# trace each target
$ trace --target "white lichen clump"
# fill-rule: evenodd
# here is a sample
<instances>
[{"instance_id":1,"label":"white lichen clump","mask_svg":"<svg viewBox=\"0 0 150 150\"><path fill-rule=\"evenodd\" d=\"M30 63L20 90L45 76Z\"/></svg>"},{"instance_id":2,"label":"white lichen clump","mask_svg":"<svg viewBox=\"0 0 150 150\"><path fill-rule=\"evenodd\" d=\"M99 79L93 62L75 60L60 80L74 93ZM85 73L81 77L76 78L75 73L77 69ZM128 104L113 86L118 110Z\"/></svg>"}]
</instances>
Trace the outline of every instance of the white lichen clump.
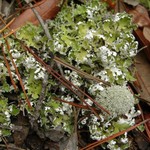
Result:
<instances>
[{"instance_id":1,"label":"white lichen clump","mask_svg":"<svg viewBox=\"0 0 150 150\"><path fill-rule=\"evenodd\" d=\"M90 137L94 140L100 140L104 139L113 134L116 133L117 130L118 132L127 128L134 125L135 123L135 116L136 118L139 114L140 116L140 111L136 111L135 108L136 107L132 107L130 111L123 116L122 117L118 116L115 118L109 119L108 121L104 115L100 114L100 119L98 118L93 114L90 115L90 119L88 121L86 120L83 125L86 124L88 124L89 129L90 133ZM103 145L104 147L104 149L115 150L121 150L125 149L129 147L129 140L127 136L127 133L123 134L125 135L122 135L116 139L109 141L107 145ZM80 122L83 123L83 121Z\"/></svg>"},{"instance_id":2,"label":"white lichen clump","mask_svg":"<svg viewBox=\"0 0 150 150\"><path fill-rule=\"evenodd\" d=\"M132 107L134 107L135 99L133 95L126 86L112 85L114 86L109 87L108 86L105 90L101 91L96 99L100 104L110 112L112 117L116 117L120 115L123 115L127 113L131 110Z\"/></svg>"},{"instance_id":3,"label":"white lichen clump","mask_svg":"<svg viewBox=\"0 0 150 150\"><path fill-rule=\"evenodd\" d=\"M103 112L99 114L99 118L93 114L92 113L87 121L87 119L82 120L81 123L82 125L87 124L89 128L90 134L91 139L96 140L101 140L106 138L111 135L112 135L118 131L118 132L128 128L134 125L135 123L135 119L139 114L140 116L140 111L135 109L134 105L135 103L135 99L133 95L127 86L112 85L114 86L107 87L102 90L100 87L100 89L92 88L95 86L91 86L90 91L91 91L95 90L94 94L95 98L99 104L109 111L111 115L109 115L104 112ZM106 148L110 150L121 150L129 147L129 140L127 136L127 133L124 134L117 138L110 141L109 141L107 145L103 145L105 149Z\"/></svg>"}]
</instances>

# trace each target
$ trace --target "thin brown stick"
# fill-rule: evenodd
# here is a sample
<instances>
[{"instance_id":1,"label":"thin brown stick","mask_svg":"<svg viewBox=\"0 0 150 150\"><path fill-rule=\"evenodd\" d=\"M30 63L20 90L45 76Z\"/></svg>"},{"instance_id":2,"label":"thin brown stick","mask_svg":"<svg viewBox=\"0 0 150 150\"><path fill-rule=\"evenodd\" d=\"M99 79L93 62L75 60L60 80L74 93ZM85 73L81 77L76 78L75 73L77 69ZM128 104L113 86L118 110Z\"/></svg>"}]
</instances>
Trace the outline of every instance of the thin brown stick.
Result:
<instances>
[{"instance_id":1,"label":"thin brown stick","mask_svg":"<svg viewBox=\"0 0 150 150\"><path fill-rule=\"evenodd\" d=\"M7 141L5 137L2 137L2 139L7 149L8 150L9 150L8 147Z\"/></svg>"},{"instance_id":2,"label":"thin brown stick","mask_svg":"<svg viewBox=\"0 0 150 150\"><path fill-rule=\"evenodd\" d=\"M149 131L148 127L146 123L144 123L145 128L148 138L149 142L150 140L150 129ZM138 105L137 105L140 111L141 111L141 116L143 121L145 119L143 113L142 109L139 103Z\"/></svg>"},{"instance_id":3,"label":"thin brown stick","mask_svg":"<svg viewBox=\"0 0 150 150\"><path fill-rule=\"evenodd\" d=\"M32 108L31 104L28 98L27 94L25 90L24 85L21 78L20 74L16 65L14 61L10 51L10 47L8 42L6 38L5 40L7 47L7 49L10 55L10 58L15 69L16 74L19 80L20 84L25 96L27 104L28 104L29 108Z\"/></svg>"},{"instance_id":4,"label":"thin brown stick","mask_svg":"<svg viewBox=\"0 0 150 150\"><path fill-rule=\"evenodd\" d=\"M106 85L109 86L110 86L110 83L107 82L98 78L91 75L87 73L80 70L66 62L55 56L53 59L53 60L62 65L74 71L75 71L84 77L88 79L89 79L93 80L97 82L101 82Z\"/></svg>"},{"instance_id":5,"label":"thin brown stick","mask_svg":"<svg viewBox=\"0 0 150 150\"><path fill-rule=\"evenodd\" d=\"M20 74L18 70L17 66L16 66L12 56L10 52L10 46L6 38L8 36L12 34L14 34L14 33L18 28L14 30L13 30L8 34L5 36L2 37L6 40L5 41L7 46L8 53L9 52L12 63L14 67L19 80L21 86L25 96L27 104L29 107L30 108L32 108L31 104L29 100L25 90L24 85L20 76ZM0 19L5 25L5 27L9 29L9 25L11 24L7 25L9 24L6 25L5 21L0 17Z\"/></svg>"},{"instance_id":6,"label":"thin brown stick","mask_svg":"<svg viewBox=\"0 0 150 150\"><path fill-rule=\"evenodd\" d=\"M16 0L19 7L22 8L23 7L21 1L20 0Z\"/></svg>"},{"instance_id":7,"label":"thin brown stick","mask_svg":"<svg viewBox=\"0 0 150 150\"><path fill-rule=\"evenodd\" d=\"M143 101L150 104L150 101L149 100L144 98L140 96L135 95L135 97L142 101Z\"/></svg>"},{"instance_id":8,"label":"thin brown stick","mask_svg":"<svg viewBox=\"0 0 150 150\"><path fill-rule=\"evenodd\" d=\"M13 79L12 74L10 68L10 66L7 59L6 60L6 56L4 50L3 43L2 46L2 51L4 59L4 61L6 65L10 79L13 86L15 90L16 91L17 91L17 87L14 80Z\"/></svg>"},{"instance_id":9,"label":"thin brown stick","mask_svg":"<svg viewBox=\"0 0 150 150\"><path fill-rule=\"evenodd\" d=\"M15 28L17 29L12 30L7 34L0 38L0 40L3 39L4 39L16 32L19 28Z\"/></svg>"},{"instance_id":10,"label":"thin brown stick","mask_svg":"<svg viewBox=\"0 0 150 150\"><path fill-rule=\"evenodd\" d=\"M66 103L70 105L74 106L78 108L86 109L90 109L86 106L81 104L78 104L76 103L63 100L57 97L54 97L54 99L61 102ZM94 109L94 108L93 107L93 109Z\"/></svg>"},{"instance_id":11,"label":"thin brown stick","mask_svg":"<svg viewBox=\"0 0 150 150\"><path fill-rule=\"evenodd\" d=\"M81 99L91 110L98 118L99 116L92 107L88 105L86 101L80 97L79 93L83 94L85 96L90 99L93 103L95 103L97 107L101 109L107 113L110 114L109 111L108 111L104 108L98 103L92 99L89 95L84 92L78 87L73 84L58 73L55 71L48 65L39 57L29 48L26 46L22 44L22 45L27 51L31 53L38 62L45 67L45 69L59 81L66 87L69 89ZM72 89L74 88L77 90Z\"/></svg>"},{"instance_id":12,"label":"thin brown stick","mask_svg":"<svg viewBox=\"0 0 150 150\"><path fill-rule=\"evenodd\" d=\"M55 71L48 65L39 57L29 48L25 46L22 46L29 52L30 52L39 63L44 66L44 67L47 71L49 73L53 76L59 81L66 87L69 89L75 94L80 97L78 93L79 92L77 92L72 88L75 87L76 89L76 86L75 86L70 82L67 80L62 76ZM88 107L89 107L92 112L98 117L99 117L99 116L91 106L89 106L85 100L80 98L87 106ZM81 91L83 90L78 90ZM85 96L85 93L84 94ZM106 111L107 113L107 110Z\"/></svg>"},{"instance_id":13,"label":"thin brown stick","mask_svg":"<svg viewBox=\"0 0 150 150\"><path fill-rule=\"evenodd\" d=\"M12 24L15 19L14 17L9 23L5 25L5 27L0 30L0 34L2 32ZM0 19L2 20L1 16Z\"/></svg>"},{"instance_id":14,"label":"thin brown stick","mask_svg":"<svg viewBox=\"0 0 150 150\"><path fill-rule=\"evenodd\" d=\"M7 148L8 146L8 150L13 150L11 149L16 150L26 150L21 148L14 146L16 145L11 144L5 145L4 144L0 144L0 147L3 148Z\"/></svg>"},{"instance_id":15,"label":"thin brown stick","mask_svg":"<svg viewBox=\"0 0 150 150\"><path fill-rule=\"evenodd\" d=\"M150 92L147 87L140 74L139 73L138 71L137 74L139 78L139 79L142 83L149 96L150 96Z\"/></svg>"}]
</instances>

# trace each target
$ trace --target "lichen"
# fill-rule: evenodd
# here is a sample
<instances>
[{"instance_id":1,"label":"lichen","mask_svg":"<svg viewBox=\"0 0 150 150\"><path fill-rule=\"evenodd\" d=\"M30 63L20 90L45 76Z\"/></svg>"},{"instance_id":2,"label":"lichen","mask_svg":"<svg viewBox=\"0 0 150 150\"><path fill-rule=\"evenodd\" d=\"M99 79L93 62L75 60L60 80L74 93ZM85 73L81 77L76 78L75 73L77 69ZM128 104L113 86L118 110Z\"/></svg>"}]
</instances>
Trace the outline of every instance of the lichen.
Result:
<instances>
[{"instance_id":1,"label":"lichen","mask_svg":"<svg viewBox=\"0 0 150 150\"><path fill-rule=\"evenodd\" d=\"M135 103L135 99L133 95L130 91L126 86L113 85L109 87L108 87L99 93L98 92L96 100L105 108L109 111L112 117L116 117L122 115L123 115L129 112L134 105Z\"/></svg>"},{"instance_id":2,"label":"lichen","mask_svg":"<svg viewBox=\"0 0 150 150\"><path fill-rule=\"evenodd\" d=\"M79 127L87 126L90 133L90 137L94 140L100 140L122 130L127 128L135 123L134 117L136 117L136 113L134 109L134 98L126 86L121 86L128 81L132 81L134 79L131 72L128 69L133 62L132 57L136 55L138 45L132 33L135 26L131 23L131 17L125 13L118 13L116 14L108 13L106 5L98 0L90 0L83 4L74 4L72 1L70 5L64 5L55 19L47 22L48 28L53 40L48 40L41 26L36 26L29 24L23 27L16 33L16 37L11 36L7 38L8 42L10 45L10 52L17 67L23 82L25 90L33 108L31 111L28 107L25 101L24 103L25 98L21 89L20 90L17 95L21 101L20 105L20 110L26 109L28 114L27 115L34 117L34 110L40 100L43 83L47 67L53 67L54 70L62 75L68 80L91 96L106 109L110 111L111 115L107 118L105 113L99 113L100 119L88 110L82 108L77 119ZM55 129L59 126L67 133L71 135L74 130L74 107L67 102L82 104L79 97L83 97L86 103L92 107L96 106L92 101L70 85L74 91L78 93L78 96L61 84L51 75L49 75L47 81L46 87L43 99L40 106L39 117L37 121L38 125L46 132L51 129ZM114 85L108 88L102 82L98 83L83 77L76 72L65 66L58 67L51 58L51 53L65 61L74 67L92 75L105 81L109 82ZM6 92L14 92L14 89L10 82L6 82L9 76L6 65L5 67L3 57L0 57L0 88L1 95ZM4 51L8 60L10 63L10 69L13 79L18 86L19 80L14 67L9 56L5 40L1 40L0 43L4 45ZM22 48L21 42L29 47L47 64L45 68L35 59L33 55ZM11 124L11 120L8 120L12 112L7 103L5 110L1 112L1 116L6 118L6 121L0 123L8 123L7 125ZM125 136L111 142L108 144L108 148L115 146L120 142L124 143L127 141ZM55 98L67 101L66 103L56 101ZM0 129L0 135L4 134ZM4 101L0 99L0 103ZM66 84L65 80L62 81Z\"/></svg>"}]
</instances>

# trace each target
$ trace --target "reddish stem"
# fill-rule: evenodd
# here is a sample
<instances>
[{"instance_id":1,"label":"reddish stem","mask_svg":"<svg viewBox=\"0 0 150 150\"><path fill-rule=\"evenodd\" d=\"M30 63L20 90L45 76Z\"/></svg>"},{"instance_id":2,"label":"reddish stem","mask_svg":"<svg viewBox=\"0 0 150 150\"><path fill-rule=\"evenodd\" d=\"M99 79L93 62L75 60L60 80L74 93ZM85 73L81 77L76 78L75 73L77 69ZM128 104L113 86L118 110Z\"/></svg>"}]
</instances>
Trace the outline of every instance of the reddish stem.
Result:
<instances>
[{"instance_id":1,"label":"reddish stem","mask_svg":"<svg viewBox=\"0 0 150 150\"><path fill-rule=\"evenodd\" d=\"M94 103L98 106L96 107L98 107L109 114L110 114L109 112L98 103L95 101L88 95L79 88L66 79L58 73L55 71L48 65L39 57L29 48L26 45L25 47L22 43L22 45L27 51L31 53L38 62L45 67L46 70L58 80L66 87L69 89L81 99L81 101L83 101L92 112L98 117L99 117L99 116L92 107L88 105L86 101L82 98L80 97L78 93L80 92L81 93L88 98ZM74 88L78 91L76 91L72 88Z\"/></svg>"},{"instance_id":2,"label":"reddish stem","mask_svg":"<svg viewBox=\"0 0 150 150\"><path fill-rule=\"evenodd\" d=\"M10 55L11 60L16 72L17 77L18 77L20 84L25 96L27 104L28 104L29 108L32 108L31 104L28 98L27 94L25 90L24 85L21 78L20 74L16 65L11 54L10 50L10 46L7 40L5 38L5 40L7 47L8 52Z\"/></svg>"},{"instance_id":3,"label":"reddish stem","mask_svg":"<svg viewBox=\"0 0 150 150\"><path fill-rule=\"evenodd\" d=\"M4 59L4 61L6 65L10 79L13 86L15 90L16 91L17 91L17 87L14 80L13 79L12 74L10 68L10 66L7 59L6 60L6 56L4 50L3 43L2 46L2 51Z\"/></svg>"}]
</instances>

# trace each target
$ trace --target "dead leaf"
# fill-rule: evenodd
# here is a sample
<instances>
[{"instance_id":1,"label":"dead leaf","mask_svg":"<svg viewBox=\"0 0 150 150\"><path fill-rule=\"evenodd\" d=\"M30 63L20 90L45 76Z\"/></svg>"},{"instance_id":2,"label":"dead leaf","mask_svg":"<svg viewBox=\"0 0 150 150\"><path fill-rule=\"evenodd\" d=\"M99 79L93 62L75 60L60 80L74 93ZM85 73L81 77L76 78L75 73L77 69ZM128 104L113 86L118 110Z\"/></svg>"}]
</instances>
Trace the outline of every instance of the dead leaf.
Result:
<instances>
[{"instance_id":1,"label":"dead leaf","mask_svg":"<svg viewBox=\"0 0 150 150\"><path fill-rule=\"evenodd\" d=\"M149 17L148 11L147 10L144 6L140 5L138 5L137 4L136 9L140 14L146 15L144 16Z\"/></svg>"},{"instance_id":2,"label":"dead leaf","mask_svg":"<svg viewBox=\"0 0 150 150\"><path fill-rule=\"evenodd\" d=\"M58 142L62 140L64 136L65 132L64 131L61 127L62 126L58 126L57 128L49 130L50 131L45 132L45 136L49 138L51 140L55 142Z\"/></svg>"},{"instance_id":3,"label":"dead leaf","mask_svg":"<svg viewBox=\"0 0 150 150\"><path fill-rule=\"evenodd\" d=\"M133 16L132 19L133 23L137 24L139 27L150 26L150 20L148 12L146 8L140 5L138 5L134 8L136 9L129 10L129 12L127 12Z\"/></svg>"},{"instance_id":4,"label":"dead leaf","mask_svg":"<svg viewBox=\"0 0 150 150\"><path fill-rule=\"evenodd\" d=\"M149 143L144 137L144 133L143 135L140 131L136 130L133 130L132 133L135 141L139 149L140 150L148 150L150 147L149 148Z\"/></svg>"},{"instance_id":5,"label":"dead leaf","mask_svg":"<svg viewBox=\"0 0 150 150\"><path fill-rule=\"evenodd\" d=\"M34 7L36 11L37 11L44 21L48 19L53 19L59 11L60 9L61 8L57 5L60 4L61 0L43 0L43 2L38 2L36 3L36 7ZM31 9L28 9L26 10L17 17L16 18L15 20L10 26L11 29L15 29L24 25L28 22L32 22L34 24L39 24L39 22L37 18Z\"/></svg>"},{"instance_id":6,"label":"dead leaf","mask_svg":"<svg viewBox=\"0 0 150 150\"><path fill-rule=\"evenodd\" d=\"M44 144L42 140L41 141L41 137L40 137L36 134L33 132L32 134L30 133L27 138L26 140L26 144L29 149L30 150L43 150L43 144Z\"/></svg>"},{"instance_id":7,"label":"dead leaf","mask_svg":"<svg viewBox=\"0 0 150 150\"><path fill-rule=\"evenodd\" d=\"M126 3L133 6L137 6L139 3L139 1L137 0L124 0L124 3Z\"/></svg>"},{"instance_id":8,"label":"dead leaf","mask_svg":"<svg viewBox=\"0 0 150 150\"><path fill-rule=\"evenodd\" d=\"M23 116L23 115L21 112L17 117L17 119L13 121L14 126L18 127L23 130L17 131L19 130L15 130L13 133L13 136L14 142L16 146L22 146L24 143L27 137L29 132L29 127L30 129L29 124L29 122L27 117Z\"/></svg>"},{"instance_id":9,"label":"dead leaf","mask_svg":"<svg viewBox=\"0 0 150 150\"><path fill-rule=\"evenodd\" d=\"M78 150L78 140L77 133L73 133L70 138L65 149L63 150Z\"/></svg>"},{"instance_id":10,"label":"dead leaf","mask_svg":"<svg viewBox=\"0 0 150 150\"><path fill-rule=\"evenodd\" d=\"M150 117L150 113L146 114L144 114L144 118L147 119L149 119ZM150 121L149 121L146 123L149 131L150 131Z\"/></svg>"},{"instance_id":11,"label":"dead leaf","mask_svg":"<svg viewBox=\"0 0 150 150\"><path fill-rule=\"evenodd\" d=\"M150 42L150 27L144 27L143 30L143 34L146 39Z\"/></svg>"}]
</instances>

